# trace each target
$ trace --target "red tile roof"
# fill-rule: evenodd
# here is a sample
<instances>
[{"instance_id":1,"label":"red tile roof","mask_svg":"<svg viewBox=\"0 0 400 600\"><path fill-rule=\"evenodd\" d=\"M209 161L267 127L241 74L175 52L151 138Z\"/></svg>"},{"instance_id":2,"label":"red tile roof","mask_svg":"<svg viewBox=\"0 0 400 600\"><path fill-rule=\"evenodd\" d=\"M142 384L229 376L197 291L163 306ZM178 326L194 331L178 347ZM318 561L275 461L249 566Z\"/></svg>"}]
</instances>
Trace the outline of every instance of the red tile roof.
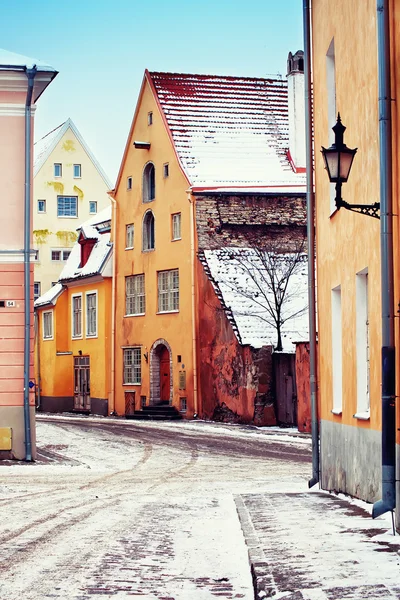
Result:
<instances>
[{"instance_id":1,"label":"red tile roof","mask_svg":"<svg viewBox=\"0 0 400 600\"><path fill-rule=\"evenodd\" d=\"M287 85L286 80L151 72L149 75L170 129L177 153L187 176L193 186L219 186L224 187L247 186L304 186L304 174L294 173L287 156L289 143L288 126L288 106Z\"/></svg>"}]
</instances>

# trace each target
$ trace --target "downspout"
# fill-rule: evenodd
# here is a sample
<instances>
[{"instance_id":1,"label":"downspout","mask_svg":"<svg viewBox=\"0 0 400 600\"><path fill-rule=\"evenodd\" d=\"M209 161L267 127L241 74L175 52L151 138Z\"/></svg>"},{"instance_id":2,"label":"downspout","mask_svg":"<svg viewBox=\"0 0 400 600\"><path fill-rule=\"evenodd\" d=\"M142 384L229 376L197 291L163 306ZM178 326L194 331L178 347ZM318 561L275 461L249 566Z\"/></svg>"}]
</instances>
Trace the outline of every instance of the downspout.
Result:
<instances>
[{"instance_id":1,"label":"downspout","mask_svg":"<svg viewBox=\"0 0 400 600\"><path fill-rule=\"evenodd\" d=\"M380 163L380 217L381 273L382 327L382 499L373 505L372 516L374 518L394 509L396 504L395 489L396 434L395 413L395 345L394 322L394 296L392 206L392 135L391 112L390 49L389 6L388 0L377 0L378 79L379 137Z\"/></svg>"},{"instance_id":2,"label":"downspout","mask_svg":"<svg viewBox=\"0 0 400 600\"><path fill-rule=\"evenodd\" d=\"M319 450L319 431L317 389L317 363L316 322L315 262L315 199L313 175L314 171L313 166L312 112L311 75L311 9L309 0L303 0L303 16L305 95L305 126L306 148L306 188L307 210L307 241L308 263L308 291L310 355L310 388L311 410L312 450L312 477L307 484L312 487L319 482L320 455Z\"/></svg>"},{"instance_id":3,"label":"downspout","mask_svg":"<svg viewBox=\"0 0 400 600\"><path fill-rule=\"evenodd\" d=\"M35 66L31 69L27 69L26 73L28 80L28 87L25 108L25 192L24 205L25 209L24 216L24 416L25 438L25 461L32 461L31 425L30 418L29 393L30 358L31 302L30 268L31 218L31 163L32 159L31 144L31 135L32 131L31 120L31 107L34 83L34 79L37 71Z\"/></svg>"},{"instance_id":4,"label":"downspout","mask_svg":"<svg viewBox=\"0 0 400 600\"><path fill-rule=\"evenodd\" d=\"M188 190L188 199L190 207L190 224L191 264L191 294L192 316L192 349L193 371L193 395L194 417L198 417L198 402L197 379L197 356L196 315L195 292L195 249L194 204L194 198L191 194L190 190Z\"/></svg>"},{"instance_id":5,"label":"downspout","mask_svg":"<svg viewBox=\"0 0 400 600\"><path fill-rule=\"evenodd\" d=\"M35 309L34 316L35 329L36 345L37 367L37 398L36 409L39 409L41 405L41 371L40 356L40 352L39 317L39 313Z\"/></svg>"},{"instance_id":6,"label":"downspout","mask_svg":"<svg viewBox=\"0 0 400 600\"><path fill-rule=\"evenodd\" d=\"M116 231L117 209L117 203L115 199L110 196L111 202L113 203L112 220L113 250L112 259L113 259L112 270L112 289L111 322L111 381L109 411L110 416L115 414L115 317L116 295Z\"/></svg>"}]
</instances>

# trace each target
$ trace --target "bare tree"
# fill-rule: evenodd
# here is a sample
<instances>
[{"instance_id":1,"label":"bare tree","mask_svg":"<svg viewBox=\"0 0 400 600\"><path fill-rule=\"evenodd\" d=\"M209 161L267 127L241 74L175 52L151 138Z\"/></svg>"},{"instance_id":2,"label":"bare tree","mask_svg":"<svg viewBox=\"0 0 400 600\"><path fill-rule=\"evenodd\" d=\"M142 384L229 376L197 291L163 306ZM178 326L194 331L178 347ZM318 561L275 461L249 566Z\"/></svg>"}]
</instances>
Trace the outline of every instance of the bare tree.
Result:
<instances>
[{"instance_id":1,"label":"bare tree","mask_svg":"<svg viewBox=\"0 0 400 600\"><path fill-rule=\"evenodd\" d=\"M225 247L216 251L220 263L222 267L218 275L219 283L227 291L240 296L248 301L243 302L243 316L257 317L276 330L277 340L275 349L280 352L283 348L282 329L284 324L288 321L305 314L308 306L304 283L307 267L307 256L305 252L305 238L296 243L292 252L281 252L276 242L268 242L262 245L253 243L247 248Z\"/></svg>"}]
</instances>

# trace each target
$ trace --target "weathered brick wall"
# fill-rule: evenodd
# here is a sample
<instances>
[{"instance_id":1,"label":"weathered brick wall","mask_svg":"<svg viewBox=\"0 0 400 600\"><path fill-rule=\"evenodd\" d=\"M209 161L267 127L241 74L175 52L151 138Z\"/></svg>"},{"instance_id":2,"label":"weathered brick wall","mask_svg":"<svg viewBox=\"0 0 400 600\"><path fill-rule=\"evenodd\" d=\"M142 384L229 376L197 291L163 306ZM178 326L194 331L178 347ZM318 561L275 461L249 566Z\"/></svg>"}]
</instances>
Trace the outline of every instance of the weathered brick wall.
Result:
<instances>
[{"instance_id":1,"label":"weathered brick wall","mask_svg":"<svg viewBox=\"0 0 400 600\"><path fill-rule=\"evenodd\" d=\"M298 247L298 241L304 239L306 232L306 203L305 198L301 197L254 195L209 195L196 196L196 218L199 250L214 249L227 245L245 247L262 240L266 243L270 242L275 248L284 251L290 251Z\"/></svg>"}]
</instances>

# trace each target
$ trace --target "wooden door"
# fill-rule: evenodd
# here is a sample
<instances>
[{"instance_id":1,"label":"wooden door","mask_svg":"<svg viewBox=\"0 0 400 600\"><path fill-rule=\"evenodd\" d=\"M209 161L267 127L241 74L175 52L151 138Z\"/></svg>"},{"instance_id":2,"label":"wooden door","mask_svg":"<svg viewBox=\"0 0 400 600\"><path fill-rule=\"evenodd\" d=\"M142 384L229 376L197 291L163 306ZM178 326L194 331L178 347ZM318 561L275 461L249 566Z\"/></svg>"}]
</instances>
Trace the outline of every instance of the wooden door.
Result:
<instances>
[{"instance_id":1,"label":"wooden door","mask_svg":"<svg viewBox=\"0 0 400 600\"><path fill-rule=\"evenodd\" d=\"M81 356L77 357L74 357L74 410L79 411L86 411L90 412L91 408L90 389L90 360L89 356Z\"/></svg>"},{"instance_id":2,"label":"wooden door","mask_svg":"<svg viewBox=\"0 0 400 600\"><path fill-rule=\"evenodd\" d=\"M276 416L277 420L280 425L293 427L297 425L297 398L295 372L295 354L274 353L273 357L276 407Z\"/></svg>"},{"instance_id":3,"label":"wooden door","mask_svg":"<svg viewBox=\"0 0 400 600\"><path fill-rule=\"evenodd\" d=\"M170 358L168 348L164 347L161 353L160 358L160 400L163 402L170 401Z\"/></svg>"}]
</instances>

